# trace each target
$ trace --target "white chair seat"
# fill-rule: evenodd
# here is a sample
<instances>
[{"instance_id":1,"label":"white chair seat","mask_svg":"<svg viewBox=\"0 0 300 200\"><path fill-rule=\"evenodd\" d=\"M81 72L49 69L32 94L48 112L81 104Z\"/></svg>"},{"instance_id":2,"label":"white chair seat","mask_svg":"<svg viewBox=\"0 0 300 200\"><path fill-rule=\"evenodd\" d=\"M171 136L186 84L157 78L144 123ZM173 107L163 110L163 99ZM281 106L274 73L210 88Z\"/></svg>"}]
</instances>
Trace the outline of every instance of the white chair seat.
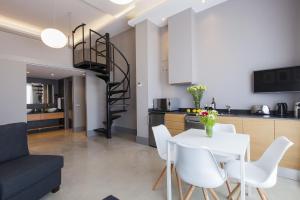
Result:
<instances>
[{"instance_id":1,"label":"white chair seat","mask_svg":"<svg viewBox=\"0 0 300 200\"><path fill-rule=\"evenodd\" d=\"M265 186L265 181L268 179L269 175L270 174L261 168L255 165L255 162L248 162L250 163L245 163L245 169L246 173L245 176L245 180L246 184L253 187L264 188ZM241 179L240 176L240 161L234 160L225 165L225 168L227 172L227 174L229 178L235 180L233 181L238 181Z\"/></svg>"}]
</instances>

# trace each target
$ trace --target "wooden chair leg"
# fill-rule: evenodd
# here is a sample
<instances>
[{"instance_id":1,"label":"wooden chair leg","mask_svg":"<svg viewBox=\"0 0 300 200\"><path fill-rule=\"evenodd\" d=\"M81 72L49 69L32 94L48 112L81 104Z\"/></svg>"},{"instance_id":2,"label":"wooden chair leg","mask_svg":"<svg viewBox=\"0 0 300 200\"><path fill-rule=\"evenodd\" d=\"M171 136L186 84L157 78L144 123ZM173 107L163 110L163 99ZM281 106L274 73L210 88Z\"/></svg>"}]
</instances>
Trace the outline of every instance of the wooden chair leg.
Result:
<instances>
[{"instance_id":1,"label":"wooden chair leg","mask_svg":"<svg viewBox=\"0 0 300 200\"><path fill-rule=\"evenodd\" d=\"M268 200L268 198L266 194L262 189L258 188L257 189L257 190L261 199L264 200Z\"/></svg>"},{"instance_id":2,"label":"wooden chair leg","mask_svg":"<svg viewBox=\"0 0 300 200\"><path fill-rule=\"evenodd\" d=\"M192 194L195 189L195 186L191 185L188 190L187 194L185 195L184 200L189 200L190 199Z\"/></svg>"},{"instance_id":3,"label":"wooden chair leg","mask_svg":"<svg viewBox=\"0 0 300 200\"><path fill-rule=\"evenodd\" d=\"M177 181L179 193L180 200L183 200L182 186L180 177L179 177L177 172L175 168L175 173Z\"/></svg>"},{"instance_id":4,"label":"wooden chair leg","mask_svg":"<svg viewBox=\"0 0 300 200\"><path fill-rule=\"evenodd\" d=\"M156 190L160 184L166 172L166 166L165 166L162 171L160 175L153 186L152 190Z\"/></svg>"},{"instance_id":5,"label":"wooden chair leg","mask_svg":"<svg viewBox=\"0 0 300 200\"><path fill-rule=\"evenodd\" d=\"M229 180L227 180L225 181L228 192L228 196L232 191L232 190ZM233 198L229 199L232 200L233 200Z\"/></svg>"},{"instance_id":6,"label":"wooden chair leg","mask_svg":"<svg viewBox=\"0 0 300 200\"><path fill-rule=\"evenodd\" d=\"M234 194L240 189L240 183L237 184L237 185L228 196L227 199L232 199Z\"/></svg>"},{"instance_id":7,"label":"wooden chair leg","mask_svg":"<svg viewBox=\"0 0 300 200\"><path fill-rule=\"evenodd\" d=\"M212 189L210 188L206 189L210 192L214 200L219 200L219 198L215 191Z\"/></svg>"},{"instance_id":8,"label":"wooden chair leg","mask_svg":"<svg viewBox=\"0 0 300 200\"><path fill-rule=\"evenodd\" d=\"M237 198L237 200L240 200L241 195L241 191L239 191Z\"/></svg>"},{"instance_id":9,"label":"wooden chair leg","mask_svg":"<svg viewBox=\"0 0 300 200\"><path fill-rule=\"evenodd\" d=\"M209 200L209 198L207 190L204 188L202 188L203 193L204 197L205 200Z\"/></svg>"}]
</instances>

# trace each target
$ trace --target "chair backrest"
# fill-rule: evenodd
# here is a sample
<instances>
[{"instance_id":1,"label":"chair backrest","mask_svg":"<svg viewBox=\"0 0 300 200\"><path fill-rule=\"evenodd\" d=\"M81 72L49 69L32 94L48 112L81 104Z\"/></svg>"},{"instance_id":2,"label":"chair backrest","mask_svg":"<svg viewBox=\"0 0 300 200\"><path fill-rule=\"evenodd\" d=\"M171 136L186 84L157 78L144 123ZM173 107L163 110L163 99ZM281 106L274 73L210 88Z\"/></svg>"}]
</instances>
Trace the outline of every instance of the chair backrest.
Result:
<instances>
[{"instance_id":1,"label":"chair backrest","mask_svg":"<svg viewBox=\"0 0 300 200\"><path fill-rule=\"evenodd\" d=\"M278 137L266 150L258 161L256 161L256 165L257 165L263 169L268 173L268 177L269 179L272 175L275 180L272 181L276 181L278 165L281 160L286 152L294 143L292 142L287 138L283 136L282 137Z\"/></svg>"},{"instance_id":2,"label":"chair backrest","mask_svg":"<svg viewBox=\"0 0 300 200\"><path fill-rule=\"evenodd\" d=\"M165 160L166 159L167 151L167 141L172 137L169 131L166 126L162 125L160 125L152 127L153 132L157 148L159 156L163 159Z\"/></svg>"},{"instance_id":3,"label":"chair backrest","mask_svg":"<svg viewBox=\"0 0 300 200\"><path fill-rule=\"evenodd\" d=\"M218 164L210 150L206 148L198 148L188 146L181 144L176 144L175 149L175 161L174 161L177 172L181 179L187 183L195 186L207 188L215 188L223 184L226 178L225 171L218 166Z\"/></svg>"},{"instance_id":4,"label":"chair backrest","mask_svg":"<svg viewBox=\"0 0 300 200\"><path fill-rule=\"evenodd\" d=\"M213 131L216 132L225 132L232 133L236 133L236 130L234 125L232 124L224 124L216 123L213 128Z\"/></svg>"},{"instance_id":5,"label":"chair backrest","mask_svg":"<svg viewBox=\"0 0 300 200\"><path fill-rule=\"evenodd\" d=\"M17 123L2 125L0 125L0 163L7 161L13 160L18 158L21 157L29 155L28 145L27 138L27 124L23 122L19 122L21 123Z\"/></svg>"}]
</instances>

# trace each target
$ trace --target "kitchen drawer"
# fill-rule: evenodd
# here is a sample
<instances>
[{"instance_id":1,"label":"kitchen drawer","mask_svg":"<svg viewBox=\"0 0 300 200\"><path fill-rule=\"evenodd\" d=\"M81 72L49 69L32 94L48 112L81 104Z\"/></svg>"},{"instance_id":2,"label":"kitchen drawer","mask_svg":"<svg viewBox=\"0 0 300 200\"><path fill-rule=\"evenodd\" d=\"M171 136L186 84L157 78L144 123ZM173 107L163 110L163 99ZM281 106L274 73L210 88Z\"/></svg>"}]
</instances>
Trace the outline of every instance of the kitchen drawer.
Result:
<instances>
[{"instance_id":1,"label":"kitchen drawer","mask_svg":"<svg viewBox=\"0 0 300 200\"><path fill-rule=\"evenodd\" d=\"M180 114L166 113L165 116L165 121L180 122L184 123L185 119L185 114Z\"/></svg>"},{"instance_id":2,"label":"kitchen drawer","mask_svg":"<svg viewBox=\"0 0 300 200\"><path fill-rule=\"evenodd\" d=\"M165 126L169 128L170 129L175 129L184 130L185 128L185 123L183 122L167 121L165 121Z\"/></svg>"},{"instance_id":3,"label":"kitchen drawer","mask_svg":"<svg viewBox=\"0 0 300 200\"><path fill-rule=\"evenodd\" d=\"M283 158L280 163L280 166L295 169L300 170L300 122L295 120L275 120L275 138L282 136L286 137L294 143L294 144L287 152Z\"/></svg>"},{"instance_id":4,"label":"kitchen drawer","mask_svg":"<svg viewBox=\"0 0 300 200\"><path fill-rule=\"evenodd\" d=\"M226 124L232 124L234 125L237 132L238 133L243 133L243 119L239 117L231 117L223 116L219 116L217 120L217 123Z\"/></svg>"},{"instance_id":5,"label":"kitchen drawer","mask_svg":"<svg viewBox=\"0 0 300 200\"><path fill-rule=\"evenodd\" d=\"M251 152L251 160L255 160L259 159L267 148L271 145L274 140L274 125L275 121L274 120L266 119L243 118L243 125L244 133L250 135L250 142L251 144L250 148Z\"/></svg>"},{"instance_id":6,"label":"kitchen drawer","mask_svg":"<svg viewBox=\"0 0 300 200\"><path fill-rule=\"evenodd\" d=\"M168 129L173 137L174 136L175 136L183 132L185 130L179 129L168 128Z\"/></svg>"}]
</instances>

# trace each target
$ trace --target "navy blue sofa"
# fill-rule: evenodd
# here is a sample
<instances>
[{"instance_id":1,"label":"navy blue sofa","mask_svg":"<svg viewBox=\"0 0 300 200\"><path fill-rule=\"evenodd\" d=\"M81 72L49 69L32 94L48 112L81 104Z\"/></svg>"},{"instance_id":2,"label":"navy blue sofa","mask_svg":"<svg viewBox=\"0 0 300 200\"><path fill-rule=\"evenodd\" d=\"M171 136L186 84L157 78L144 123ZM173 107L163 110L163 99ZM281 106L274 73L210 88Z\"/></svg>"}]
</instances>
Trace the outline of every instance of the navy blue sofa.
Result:
<instances>
[{"instance_id":1,"label":"navy blue sofa","mask_svg":"<svg viewBox=\"0 0 300 200\"><path fill-rule=\"evenodd\" d=\"M29 153L27 139L27 127L26 123L16 123L14 124L0 125L0 200L38 200L46 194L50 192L58 192L61 182L61 170L63 166L63 156L41 155L30 155Z\"/></svg>"}]
</instances>

